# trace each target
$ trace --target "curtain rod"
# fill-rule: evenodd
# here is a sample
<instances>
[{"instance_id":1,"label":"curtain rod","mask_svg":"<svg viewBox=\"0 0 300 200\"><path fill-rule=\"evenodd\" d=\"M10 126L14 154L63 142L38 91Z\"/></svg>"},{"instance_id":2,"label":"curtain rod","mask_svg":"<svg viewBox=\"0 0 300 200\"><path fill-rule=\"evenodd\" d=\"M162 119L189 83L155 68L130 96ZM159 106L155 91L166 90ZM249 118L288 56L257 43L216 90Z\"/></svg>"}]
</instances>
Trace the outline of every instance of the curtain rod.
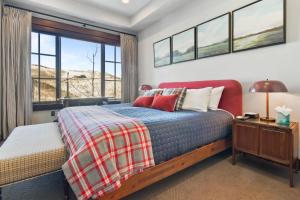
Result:
<instances>
[{"instance_id":1,"label":"curtain rod","mask_svg":"<svg viewBox=\"0 0 300 200\"><path fill-rule=\"evenodd\" d=\"M78 21L70 19L57 16L49 14L47 14L40 12L28 9L16 6L7 4L8 5L3 5L5 6L22 10L38 14L42 15L59 19L71 22L80 24L84 26L88 26L105 30L117 33L125 34L130 35L136 37L136 36L137 35L128 33L120 31L119 31L112 29L99 26L91 24Z\"/></svg>"}]
</instances>

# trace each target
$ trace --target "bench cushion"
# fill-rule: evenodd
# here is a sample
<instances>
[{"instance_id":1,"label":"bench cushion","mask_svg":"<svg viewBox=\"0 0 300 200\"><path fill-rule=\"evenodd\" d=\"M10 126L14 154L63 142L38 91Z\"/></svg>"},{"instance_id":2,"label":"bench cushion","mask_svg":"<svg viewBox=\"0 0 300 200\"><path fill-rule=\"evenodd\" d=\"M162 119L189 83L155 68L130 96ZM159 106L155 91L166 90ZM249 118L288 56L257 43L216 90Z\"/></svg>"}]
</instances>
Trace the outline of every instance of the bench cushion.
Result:
<instances>
[{"instance_id":1,"label":"bench cushion","mask_svg":"<svg viewBox=\"0 0 300 200\"><path fill-rule=\"evenodd\" d=\"M23 126L15 128L8 138L0 148L0 186L3 185L8 184L30 178L47 173L59 170L66 160L66 151L63 143L61 137L57 123L47 123L35 125Z\"/></svg>"}]
</instances>

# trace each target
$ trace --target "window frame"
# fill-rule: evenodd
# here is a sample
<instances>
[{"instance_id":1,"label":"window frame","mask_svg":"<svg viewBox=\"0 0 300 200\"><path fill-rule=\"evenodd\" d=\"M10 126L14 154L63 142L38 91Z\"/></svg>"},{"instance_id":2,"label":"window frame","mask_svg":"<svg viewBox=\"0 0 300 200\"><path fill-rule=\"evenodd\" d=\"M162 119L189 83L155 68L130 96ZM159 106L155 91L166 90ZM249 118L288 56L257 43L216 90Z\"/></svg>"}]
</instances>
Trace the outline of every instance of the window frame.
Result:
<instances>
[{"instance_id":1,"label":"window frame","mask_svg":"<svg viewBox=\"0 0 300 200\"><path fill-rule=\"evenodd\" d=\"M114 48L114 58L113 62L112 60L106 60L106 58L104 59L105 65L106 68L106 63L112 63L114 66L114 80L108 79L107 80L104 75L104 81L104 82L109 81L113 81L114 83L114 97L118 97L117 96L116 92L117 90L117 85L116 83L120 80L117 80L116 73L117 73L116 70L117 64L121 64L121 57L119 62L118 60L117 62L116 52L117 54L117 47L119 46L113 46ZM105 56L105 52L104 53L104 58ZM106 72L105 69L104 72ZM109 98L111 97L106 97ZM111 44L110 46L112 46ZM105 48L103 49L105 50ZM118 98L114 98L116 99Z\"/></svg>"},{"instance_id":2,"label":"window frame","mask_svg":"<svg viewBox=\"0 0 300 200\"><path fill-rule=\"evenodd\" d=\"M105 98L105 81L105 45L109 45L114 46L115 51L113 56L115 57L114 61L116 61L116 51L117 47L120 47L120 36L90 29L82 28L80 27L44 19L33 17L32 24L32 32L38 33L38 53L32 52L31 51L31 55L38 55L38 61L39 71L38 78L31 78L39 80L39 88L38 86L39 94L38 101L33 102L34 108L37 107L34 105L42 105L46 109L47 105L53 105L55 104L60 105L61 95L61 61L62 57L61 52L61 39L62 37L84 41L93 42L97 43L101 45L101 93L101 97L94 97L97 98ZM40 78L40 56L55 56L53 55L40 53L40 34L44 34L48 35L55 36L55 42L56 74L56 78L52 78L56 80L56 96L55 101L40 101L40 80L45 78ZM116 76L114 79L114 97L109 99L115 100L119 100L116 95ZM116 64L120 63L122 62L118 62L114 64L114 70L116 75ZM87 98L82 98L83 101Z\"/></svg>"},{"instance_id":3,"label":"window frame","mask_svg":"<svg viewBox=\"0 0 300 200\"><path fill-rule=\"evenodd\" d=\"M60 97L60 93L59 95L60 89L60 82L58 79L58 75L60 72L59 65L60 67L60 51L58 47L59 41L58 35L57 34L49 33L41 31L37 32L32 30L32 33L37 33L38 35L38 52L31 52L31 56L34 55L38 56L38 77L31 77L32 81L34 80L38 80L38 101L34 101L32 102L36 104L40 103L42 104L49 103L56 103ZM41 62L41 56L44 56L55 57L55 78L41 78L40 70ZM56 85L55 90L56 95L55 97L55 101L41 101L41 80L55 80ZM53 54L49 54L41 53L40 40L40 34L48 35L56 37L55 38L55 55Z\"/></svg>"}]
</instances>

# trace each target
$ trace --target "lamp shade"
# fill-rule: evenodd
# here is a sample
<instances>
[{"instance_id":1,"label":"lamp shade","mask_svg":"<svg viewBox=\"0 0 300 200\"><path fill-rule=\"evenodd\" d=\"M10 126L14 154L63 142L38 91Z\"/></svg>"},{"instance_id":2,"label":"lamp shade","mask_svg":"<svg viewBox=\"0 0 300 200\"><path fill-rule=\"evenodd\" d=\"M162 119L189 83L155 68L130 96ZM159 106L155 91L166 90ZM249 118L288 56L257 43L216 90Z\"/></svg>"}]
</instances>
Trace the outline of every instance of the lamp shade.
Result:
<instances>
[{"instance_id":1,"label":"lamp shade","mask_svg":"<svg viewBox=\"0 0 300 200\"><path fill-rule=\"evenodd\" d=\"M144 85L146 84L142 85L141 85L139 89L140 90L144 91L145 90L151 90L152 88L152 86L148 85Z\"/></svg>"},{"instance_id":2,"label":"lamp shade","mask_svg":"<svg viewBox=\"0 0 300 200\"><path fill-rule=\"evenodd\" d=\"M286 86L281 81L273 80L267 80L263 81L258 81L256 82L250 87L249 92L255 93L258 92L268 93L283 92L288 92L288 90Z\"/></svg>"}]
</instances>

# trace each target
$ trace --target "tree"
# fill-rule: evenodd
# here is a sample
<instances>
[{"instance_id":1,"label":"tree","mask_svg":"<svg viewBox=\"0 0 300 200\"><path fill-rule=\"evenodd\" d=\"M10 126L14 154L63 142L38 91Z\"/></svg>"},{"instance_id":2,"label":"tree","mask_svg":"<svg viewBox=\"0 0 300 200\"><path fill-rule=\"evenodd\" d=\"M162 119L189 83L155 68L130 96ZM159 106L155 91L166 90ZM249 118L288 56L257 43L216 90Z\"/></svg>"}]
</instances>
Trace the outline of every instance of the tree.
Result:
<instances>
[{"instance_id":1,"label":"tree","mask_svg":"<svg viewBox=\"0 0 300 200\"><path fill-rule=\"evenodd\" d=\"M88 52L87 54L87 58L92 64L92 96L94 96L94 91L95 85L94 87L95 73L95 59L98 53L98 47L99 49L98 45L95 45L95 49L93 51L91 55L90 56Z\"/></svg>"}]
</instances>

